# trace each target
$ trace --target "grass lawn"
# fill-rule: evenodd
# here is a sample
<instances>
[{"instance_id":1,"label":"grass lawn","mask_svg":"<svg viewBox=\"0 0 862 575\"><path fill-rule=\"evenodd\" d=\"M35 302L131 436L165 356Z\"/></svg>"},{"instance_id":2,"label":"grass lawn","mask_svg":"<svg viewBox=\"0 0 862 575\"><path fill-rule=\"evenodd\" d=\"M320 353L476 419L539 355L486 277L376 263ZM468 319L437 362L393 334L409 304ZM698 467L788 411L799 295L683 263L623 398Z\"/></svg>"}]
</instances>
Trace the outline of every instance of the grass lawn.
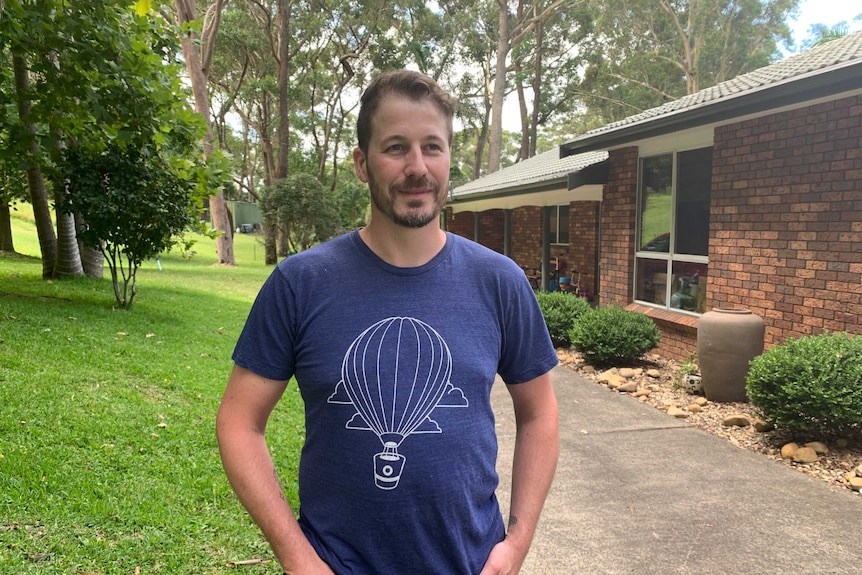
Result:
<instances>
[{"instance_id":1,"label":"grass lawn","mask_svg":"<svg viewBox=\"0 0 862 575\"><path fill-rule=\"evenodd\" d=\"M236 237L237 268L215 267L215 243L202 237L194 247L198 254L188 263L177 252L161 256L162 270L152 260L139 271L137 296L132 311L116 310L108 269L103 280L42 281L36 230L25 205L12 217L15 248L25 256L0 255L0 574L151 574L280 573L275 563L229 568L231 561L273 558L266 543L233 494L221 468L214 433L214 416L231 364L230 355L254 297L271 269L264 266L262 246L250 235ZM303 434L301 401L295 386L289 387L269 427L271 449L283 479L294 478ZM291 504L297 505L295 486L285 485Z\"/></svg>"}]
</instances>

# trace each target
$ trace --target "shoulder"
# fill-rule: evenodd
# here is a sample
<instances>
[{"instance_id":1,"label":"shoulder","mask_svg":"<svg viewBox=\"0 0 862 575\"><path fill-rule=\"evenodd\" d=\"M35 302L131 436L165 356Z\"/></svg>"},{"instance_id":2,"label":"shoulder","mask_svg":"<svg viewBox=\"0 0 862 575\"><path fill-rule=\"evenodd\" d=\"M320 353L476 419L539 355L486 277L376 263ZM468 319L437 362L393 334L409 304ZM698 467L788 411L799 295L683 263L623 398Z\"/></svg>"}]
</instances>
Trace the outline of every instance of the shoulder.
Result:
<instances>
[{"instance_id":1,"label":"shoulder","mask_svg":"<svg viewBox=\"0 0 862 575\"><path fill-rule=\"evenodd\" d=\"M341 261L355 256L354 237L356 230L336 237L299 253L288 256L278 264L277 269L284 277L291 277L300 274L312 273L318 270L322 270L329 266L336 266Z\"/></svg>"},{"instance_id":2,"label":"shoulder","mask_svg":"<svg viewBox=\"0 0 862 575\"><path fill-rule=\"evenodd\" d=\"M465 265L470 265L475 271L492 271L498 274L519 278L523 276L523 270L510 258L476 242L447 231L448 236L453 246L452 250L456 257L460 258Z\"/></svg>"}]
</instances>

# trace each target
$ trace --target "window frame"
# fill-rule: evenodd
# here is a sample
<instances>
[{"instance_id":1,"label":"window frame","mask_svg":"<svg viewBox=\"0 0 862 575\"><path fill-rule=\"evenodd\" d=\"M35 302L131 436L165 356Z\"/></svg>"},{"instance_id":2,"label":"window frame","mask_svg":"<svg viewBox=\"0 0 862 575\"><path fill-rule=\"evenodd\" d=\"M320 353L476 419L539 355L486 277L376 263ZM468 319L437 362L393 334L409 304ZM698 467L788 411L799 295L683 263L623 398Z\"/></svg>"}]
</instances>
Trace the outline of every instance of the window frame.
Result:
<instances>
[{"instance_id":1,"label":"window frame","mask_svg":"<svg viewBox=\"0 0 862 575\"><path fill-rule=\"evenodd\" d=\"M708 245L706 255L679 254L675 252L677 241L679 202L678 184L679 180L680 154L709 149L711 155L713 147L709 145L690 148L658 151L649 154L639 155L637 171L637 190L635 212L635 240L633 273L631 286L632 301L638 304L699 317L704 311L682 309L671 305L673 301L671 287L667 283L667 278L675 278L674 271L683 264L693 269L703 269L708 273ZM644 206L644 161L668 155L672 156L671 169L671 216L669 224L669 243L667 252L647 250L642 250L642 233ZM660 303L639 298L639 285L647 280L641 277L642 268L660 270L652 274L664 274L665 281L664 288L664 302ZM706 290L706 279L705 274L697 289ZM707 239L708 235L710 201L707 201ZM701 302L706 301L704 291ZM679 273L680 279L686 277Z\"/></svg>"}]
</instances>

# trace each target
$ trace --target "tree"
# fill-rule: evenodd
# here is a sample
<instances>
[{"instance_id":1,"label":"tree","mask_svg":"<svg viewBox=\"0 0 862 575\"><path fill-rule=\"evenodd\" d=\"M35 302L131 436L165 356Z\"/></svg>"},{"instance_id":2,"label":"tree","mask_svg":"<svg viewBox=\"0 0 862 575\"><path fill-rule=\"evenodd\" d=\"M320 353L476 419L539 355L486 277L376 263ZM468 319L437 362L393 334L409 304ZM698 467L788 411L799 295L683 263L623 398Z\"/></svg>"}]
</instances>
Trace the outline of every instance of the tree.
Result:
<instances>
[{"instance_id":1,"label":"tree","mask_svg":"<svg viewBox=\"0 0 862 575\"><path fill-rule=\"evenodd\" d=\"M172 237L193 224L196 205L192 193L194 183L161 155L151 153L147 146L123 145L113 142L99 153L76 147L67 150L64 174L67 182L63 208L67 213L80 213L87 225L79 232L84 244L102 251L111 272L113 289L117 303L123 309L131 309L137 292L136 273L143 262L170 248L173 243Z\"/></svg>"},{"instance_id":2,"label":"tree","mask_svg":"<svg viewBox=\"0 0 862 575\"><path fill-rule=\"evenodd\" d=\"M508 58L511 51L528 37L543 22L564 9L570 7L570 0L552 0L546 4L538 0L532 3L519 0L514 19L512 19L509 6L509 0L497 0L499 11L498 32L492 98L489 149L488 172L492 173L500 169L503 135L502 121L504 100L507 94L507 82Z\"/></svg>"},{"instance_id":3,"label":"tree","mask_svg":"<svg viewBox=\"0 0 862 575\"><path fill-rule=\"evenodd\" d=\"M309 174L297 173L277 182L274 186L267 188L263 196L262 207L276 225L289 239L289 251L294 253L305 250L317 243L325 241L333 237L340 231L340 207L331 194L327 193L317 178Z\"/></svg>"},{"instance_id":4,"label":"tree","mask_svg":"<svg viewBox=\"0 0 862 575\"><path fill-rule=\"evenodd\" d=\"M196 0L175 0L176 20L188 75L194 98L195 109L206 121L207 131L203 140L204 160L208 159L213 153L213 135L207 86L216 36L219 28L223 8L227 0L216 0L207 7L202 21L198 21ZM212 220L220 234L216 242L219 263L226 265L235 265L232 234L232 228L222 189L214 190L208 201Z\"/></svg>"},{"instance_id":5,"label":"tree","mask_svg":"<svg viewBox=\"0 0 862 575\"><path fill-rule=\"evenodd\" d=\"M589 63L579 96L589 109L598 111L606 121L614 121L679 98L766 65L779 58L778 41L790 41L790 32L785 18L797 8L798 0L660 0L656 3L610 0L592 3L596 27L595 33L579 47Z\"/></svg>"}]
</instances>

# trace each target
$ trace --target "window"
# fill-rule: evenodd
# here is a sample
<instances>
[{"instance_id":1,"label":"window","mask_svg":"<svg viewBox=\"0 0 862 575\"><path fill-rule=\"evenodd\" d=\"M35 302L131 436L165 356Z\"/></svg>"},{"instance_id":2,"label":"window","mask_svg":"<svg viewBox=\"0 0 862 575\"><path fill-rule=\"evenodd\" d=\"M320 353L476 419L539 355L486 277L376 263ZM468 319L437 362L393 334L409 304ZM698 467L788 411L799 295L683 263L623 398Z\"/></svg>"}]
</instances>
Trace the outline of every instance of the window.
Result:
<instances>
[{"instance_id":1,"label":"window","mask_svg":"<svg viewBox=\"0 0 862 575\"><path fill-rule=\"evenodd\" d=\"M551 206L551 212L549 234L547 239L550 244L569 244L569 205Z\"/></svg>"},{"instance_id":2,"label":"window","mask_svg":"<svg viewBox=\"0 0 862 575\"><path fill-rule=\"evenodd\" d=\"M706 280L708 265L709 211L712 159L712 147L666 154L641 159L637 221L638 226L635 280L635 300L696 313L704 313Z\"/></svg>"}]
</instances>

